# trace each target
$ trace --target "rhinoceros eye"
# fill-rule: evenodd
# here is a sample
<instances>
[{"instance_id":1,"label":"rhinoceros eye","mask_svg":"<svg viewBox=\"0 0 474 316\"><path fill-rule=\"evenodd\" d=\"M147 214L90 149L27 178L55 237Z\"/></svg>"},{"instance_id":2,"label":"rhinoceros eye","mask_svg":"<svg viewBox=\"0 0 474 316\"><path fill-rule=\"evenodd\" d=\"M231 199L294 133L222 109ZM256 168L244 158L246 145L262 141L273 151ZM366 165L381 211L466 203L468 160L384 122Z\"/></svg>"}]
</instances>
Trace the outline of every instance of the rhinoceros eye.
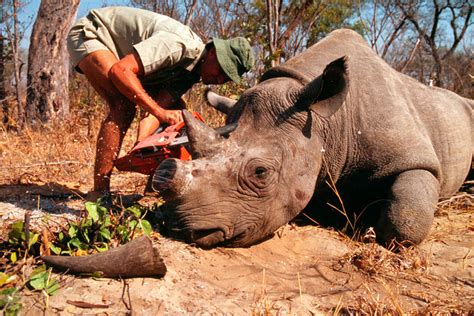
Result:
<instances>
[{"instance_id":1,"label":"rhinoceros eye","mask_svg":"<svg viewBox=\"0 0 474 316\"><path fill-rule=\"evenodd\" d=\"M255 168L255 173L254 173L257 178L261 179L265 179L267 177L268 173L268 172L267 168L259 166Z\"/></svg>"},{"instance_id":2,"label":"rhinoceros eye","mask_svg":"<svg viewBox=\"0 0 474 316\"><path fill-rule=\"evenodd\" d=\"M238 183L239 187L243 193L256 196L264 196L271 193L278 179L276 171L277 164L274 160L258 158L250 159L244 166L238 178Z\"/></svg>"}]
</instances>

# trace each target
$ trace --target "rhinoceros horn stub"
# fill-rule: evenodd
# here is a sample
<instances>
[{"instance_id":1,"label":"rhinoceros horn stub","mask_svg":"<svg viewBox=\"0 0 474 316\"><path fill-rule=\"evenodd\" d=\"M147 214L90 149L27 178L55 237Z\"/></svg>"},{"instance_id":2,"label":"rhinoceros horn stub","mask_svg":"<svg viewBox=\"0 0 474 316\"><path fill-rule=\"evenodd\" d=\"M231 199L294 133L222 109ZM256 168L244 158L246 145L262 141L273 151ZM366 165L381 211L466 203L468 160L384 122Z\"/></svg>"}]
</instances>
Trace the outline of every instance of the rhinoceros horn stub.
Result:
<instances>
[{"instance_id":1,"label":"rhinoceros horn stub","mask_svg":"<svg viewBox=\"0 0 474 316\"><path fill-rule=\"evenodd\" d=\"M221 96L217 94L210 90L206 90L206 98L209 104L216 109L221 112L228 115L231 111L237 101L226 97Z\"/></svg>"},{"instance_id":2,"label":"rhinoceros horn stub","mask_svg":"<svg viewBox=\"0 0 474 316\"><path fill-rule=\"evenodd\" d=\"M191 149L191 154L194 159L209 156L216 152L221 143L223 139L216 131L202 122L196 119L189 111L183 110L183 118L186 125L187 133Z\"/></svg>"}]
</instances>

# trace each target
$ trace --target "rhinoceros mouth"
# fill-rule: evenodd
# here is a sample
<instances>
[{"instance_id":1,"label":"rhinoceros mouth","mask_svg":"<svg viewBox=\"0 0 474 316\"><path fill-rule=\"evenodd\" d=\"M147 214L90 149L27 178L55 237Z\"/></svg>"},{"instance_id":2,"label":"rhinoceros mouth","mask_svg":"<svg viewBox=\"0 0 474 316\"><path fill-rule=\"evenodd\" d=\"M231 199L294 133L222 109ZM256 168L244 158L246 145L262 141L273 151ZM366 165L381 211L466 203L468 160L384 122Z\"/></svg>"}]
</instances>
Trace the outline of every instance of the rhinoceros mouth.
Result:
<instances>
[{"instance_id":1,"label":"rhinoceros mouth","mask_svg":"<svg viewBox=\"0 0 474 316\"><path fill-rule=\"evenodd\" d=\"M188 227L177 225L177 222L166 222L165 220L166 233L168 236L174 239L183 241L189 244L194 245L203 248L209 248L214 247L218 245L231 238L231 233L229 229L225 227L197 227L194 225L190 225L194 227Z\"/></svg>"},{"instance_id":2,"label":"rhinoceros mouth","mask_svg":"<svg viewBox=\"0 0 474 316\"><path fill-rule=\"evenodd\" d=\"M225 240L225 236L224 232L220 229L216 228L217 229L200 230L191 232L189 243L198 245L199 247L208 248L216 245L223 242Z\"/></svg>"}]
</instances>

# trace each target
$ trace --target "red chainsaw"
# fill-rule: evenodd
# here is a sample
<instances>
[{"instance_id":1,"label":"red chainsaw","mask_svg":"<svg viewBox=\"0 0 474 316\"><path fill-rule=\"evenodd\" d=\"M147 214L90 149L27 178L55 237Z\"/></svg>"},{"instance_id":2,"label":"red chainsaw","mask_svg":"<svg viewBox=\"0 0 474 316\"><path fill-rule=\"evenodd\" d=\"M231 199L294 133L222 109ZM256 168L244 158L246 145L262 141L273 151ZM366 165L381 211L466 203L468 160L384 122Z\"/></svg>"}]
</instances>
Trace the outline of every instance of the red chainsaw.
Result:
<instances>
[{"instance_id":1,"label":"red chainsaw","mask_svg":"<svg viewBox=\"0 0 474 316\"><path fill-rule=\"evenodd\" d=\"M160 127L155 133L136 144L126 155L115 160L114 164L117 169L121 171L127 171L140 173L148 175L153 174L156 169L163 160L170 158L174 158L184 160L191 160L192 158L189 147L189 141L186 132L186 127L184 121L164 128ZM237 124L231 124L215 129L218 134L225 136L237 128ZM203 122L205 122L198 112L192 112L194 117Z\"/></svg>"}]
</instances>

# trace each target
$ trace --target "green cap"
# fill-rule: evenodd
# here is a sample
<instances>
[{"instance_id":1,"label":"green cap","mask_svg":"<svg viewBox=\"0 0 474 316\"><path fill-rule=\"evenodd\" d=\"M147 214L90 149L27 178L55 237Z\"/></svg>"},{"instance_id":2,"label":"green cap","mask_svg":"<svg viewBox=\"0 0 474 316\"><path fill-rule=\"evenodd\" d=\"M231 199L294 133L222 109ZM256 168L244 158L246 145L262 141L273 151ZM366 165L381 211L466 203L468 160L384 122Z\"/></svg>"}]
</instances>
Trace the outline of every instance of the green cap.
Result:
<instances>
[{"instance_id":1,"label":"green cap","mask_svg":"<svg viewBox=\"0 0 474 316\"><path fill-rule=\"evenodd\" d=\"M239 83L242 75L251 69L255 61L250 44L244 37L237 37L226 40L215 38L211 39L215 48L218 61L221 67L228 77L234 82Z\"/></svg>"}]
</instances>

